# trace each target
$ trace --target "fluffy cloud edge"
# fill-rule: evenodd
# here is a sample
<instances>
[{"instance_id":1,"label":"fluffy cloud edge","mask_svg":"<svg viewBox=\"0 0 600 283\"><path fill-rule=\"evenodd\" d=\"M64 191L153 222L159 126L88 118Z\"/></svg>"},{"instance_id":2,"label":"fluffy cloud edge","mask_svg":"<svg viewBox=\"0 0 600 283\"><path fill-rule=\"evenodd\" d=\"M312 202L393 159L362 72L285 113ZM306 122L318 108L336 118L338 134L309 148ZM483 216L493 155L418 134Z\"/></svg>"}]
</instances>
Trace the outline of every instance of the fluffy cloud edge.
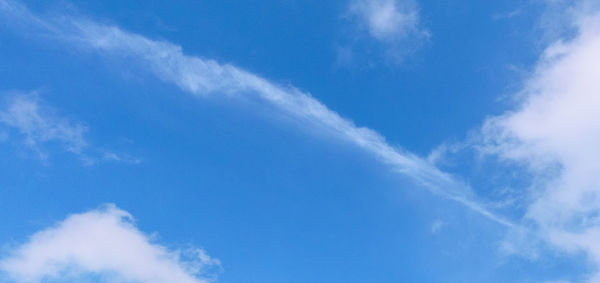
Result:
<instances>
[{"instance_id":1,"label":"fluffy cloud edge","mask_svg":"<svg viewBox=\"0 0 600 283\"><path fill-rule=\"evenodd\" d=\"M7 279L19 282L39 282L43 280L75 281L91 277L120 282L161 283L166 282L199 283L211 282L214 274L205 274L208 269L220 268L220 261L211 257L202 249L194 249L184 252L171 250L154 242L152 238L136 228L131 215L113 204L107 204L100 208L82 213L70 215L56 225L37 232L30 237L28 241L16 247L0 260L0 270Z\"/></svg>"},{"instance_id":2,"label":"fluffy cloud edge","mask_svg":"<svg viewBox=\"0 0 600 283\"><path fill-rule=\"evenodd\" d=\"M518 99L516 108L501 115L487 118L474 143L482 155L498 157L501 162L520 167L528 176L530 183L523 193L527 195L522 223L528 231L510 231L505 244L509 252L529 256L537 253L535 246L544 243L563 252L585 254L596 267L596 273L591 276L589 282L600 282L600 251L598 243L600 232L600 206L596 200L600 197L600 152L597 146L600 142L600 128L597 122L600 118L596 107L600 104L600 81L597 73L600 61L600 6L589 1L568 2L569 6L564 8L570 18L570 22L564 26L574 27L574 31L557 39L547 47L541 56L532 74L526 81L523 89L514 96ZM523 234L533 234L543 241L537 244L531 244L529 239L524 239Z\"/></svg>"}]
</instances>

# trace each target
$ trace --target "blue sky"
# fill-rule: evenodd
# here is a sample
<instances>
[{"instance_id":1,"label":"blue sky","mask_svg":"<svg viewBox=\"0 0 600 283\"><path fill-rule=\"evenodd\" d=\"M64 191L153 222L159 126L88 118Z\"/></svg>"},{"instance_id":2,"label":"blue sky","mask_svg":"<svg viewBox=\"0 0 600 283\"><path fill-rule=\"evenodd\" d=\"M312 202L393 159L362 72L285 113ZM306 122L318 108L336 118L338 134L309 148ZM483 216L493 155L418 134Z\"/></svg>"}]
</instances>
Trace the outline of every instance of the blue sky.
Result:
<instances>
[{"instance_id":1,"label":"blue sky","mask_svg":"<svg viewBox=\"0 0 600 283\"><path fill-rule=\"evenodd\" d=\"M599 115L600 5L593 1L459 1L365 0L317 1L32 1L0 0L0 176L0 282L600 282L600 201Z\"/></svg>"}]
</instances>

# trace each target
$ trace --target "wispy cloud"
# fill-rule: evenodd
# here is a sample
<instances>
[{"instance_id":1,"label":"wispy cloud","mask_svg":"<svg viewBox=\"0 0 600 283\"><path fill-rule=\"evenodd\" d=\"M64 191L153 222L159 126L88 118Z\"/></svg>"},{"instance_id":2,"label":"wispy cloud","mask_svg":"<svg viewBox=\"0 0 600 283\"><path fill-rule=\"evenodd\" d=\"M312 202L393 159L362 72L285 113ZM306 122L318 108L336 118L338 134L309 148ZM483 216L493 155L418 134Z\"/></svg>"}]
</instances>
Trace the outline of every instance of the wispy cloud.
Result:
<instances>
[{"instance_id":1,"label":"wispy cloud","mask_svg":"<svg viewBox=\"0 0 600 283\"><path fill-rule=\"evenodd\" d=\"M133 164L139 164L141 163L141 159L124 154L118 154L113 152L107 151L105 151L102 155L102 160L107 161L111 161L128 163Z\"/></svg>"},{"instance_id":2,"label":"wispy cloud","mask_svg":"<svg viewBox=\"0 0 600 283\"><path fill-rule=\"evenodd\" d=\"M136 228L131 215L113 205L108 205L103 208L69 216L63 221L54 226L38 232L31 236L28 241L12 250L9 254L0 260L0 271L16 282L40 282L46 280L76 282L89 278L102 278L110 282L125 282L158 283L171 282L194 283L208 282L215 274L205 274L208 269L220 268L220 261L210 257L201 249L194 249L186 253L170 250L153 242L151 238Z\"/></svg>"},{"instance_id":3,"label":"wispy cloud","mask_svg":"<svg viewBox=\"0 0 600 283\"><path fill-rule=\"evenodd\" d=\"M35 153L42 160L48 159L49 145L56 145L66 151L78 156L85 164L90 165L100 161L109 161L136 164L140 163L139 159L128 155L102 149L90 144L85 137L88 128L84 123L72 118L67 117L41 99L37 93L14 93L8 94L0 110L0 141L6 141L13 139Z\"/></svg>"},{"instance_id":4,"label":"wispy cloud","mask_svg":"<svg viewBox=\"0 0 600 283\"><path fill-rule=\"evenodd\" d=\"M421 24L418 4L412 0L351 0L348 10L350 17L354 20L355 24L361 32L366 32L373 39L384 45L388 56L392 58L395 62L400 62L404 56L414 49L414 47L422 45L422 41L426 40L430 37L430 33Z\"/></svg>"},{"instance_id":5,"label":"wispy cloud","mask_svg":"<svg viewBox=\"0 0 600 283\"><path fill-rule=\"evenodd\" d=\"M181 47L168 42L152 40L137 34L129 33L115 26L109 26L86 20L64 17L56 21L40 19L29 14L18 18L35 18L32 24L67 42L111 56L121 56L133 64L139 64L162 80L176 85L186 92L198 96L205 96L210 94L236 96L242 95L249 96L271 105L277 109L317 132L349 142L361 148L390 167L394 171L410 178L421 186L438 195L461 203L476 212L503 225L513 226L511 223L497 216L476 201L469 187L448 174L441 171L425 160L413 154L388 144L383 136L371 129L357 126L351 121L340 116L310 95L291 86L281 86L232 65L219 63L213 60L185 55ZM4 11L9 16L16 16L10 11Z\"/></svg>"},{"instance_id":6,"label":"wispy cloud","mask_svg":"<svg viewBox=\"0 0 600 283\"><path fill-rule=\"evenodd\" d=\"M592 2L584 1L568 8L573 14L572 22L577 32L566 39L559 39L547 48L538 63L534 73L517 97L521 101L515 110L487 120L482 130L482 152L495 155L526 168L533 176L533 186L529 188L531 201L526 212L524 222L533 223L530 228L537 232L546 242L567 252L585 252L600 270L600 192L600 117L600 79L598 70L600 59L600 7L591 8ZM600 273L590 280L600 283Z\"/></svg>"},{"instance_id":7,"label":"wispy cloud","mask_svg":"<svg viewBox=\"0 0 600 283\"><path fill-rule=\"evenodd\" d=\"M81 154L83 150L87 147L87 143L84 137L87 127L81 123L61 116L52 108L41 103L35 94L17 94L11 96L3 110L0 110L0 124L15 129L23 139L24 144L38 153L41 158L47 158L42 147L46 143L55 142L59 144L67 151L77 154Z\"/></svg>"}]
</instances>

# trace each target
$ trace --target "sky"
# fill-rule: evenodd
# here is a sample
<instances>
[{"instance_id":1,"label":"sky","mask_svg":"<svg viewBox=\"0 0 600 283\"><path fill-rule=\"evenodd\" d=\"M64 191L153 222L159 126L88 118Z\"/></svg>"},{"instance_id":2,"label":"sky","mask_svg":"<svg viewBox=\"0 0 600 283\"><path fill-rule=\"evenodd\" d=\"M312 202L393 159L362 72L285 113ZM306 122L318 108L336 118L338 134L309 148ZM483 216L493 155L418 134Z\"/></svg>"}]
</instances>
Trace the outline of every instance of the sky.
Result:
<instances>
[{"instance_id":1,"label":"sky","mask_svg":"<svg viewBox=\"0 0 600 283\"><path fill-rule=\"evenodd\" d=\"M0 0L0 271L0 282L260 282L600 282L600 111L600 2L594 0L442 1L435 0L237 1L160 1Z\"/></svg>"}]
</instances>

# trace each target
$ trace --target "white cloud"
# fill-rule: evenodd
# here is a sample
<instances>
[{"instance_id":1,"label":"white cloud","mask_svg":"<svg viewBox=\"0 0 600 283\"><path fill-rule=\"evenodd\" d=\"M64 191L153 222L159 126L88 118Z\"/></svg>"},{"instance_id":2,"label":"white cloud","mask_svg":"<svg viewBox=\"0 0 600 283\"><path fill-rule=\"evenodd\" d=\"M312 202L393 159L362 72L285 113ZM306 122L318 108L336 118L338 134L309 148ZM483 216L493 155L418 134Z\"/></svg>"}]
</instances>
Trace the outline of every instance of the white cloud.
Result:
<instances>
[{"instance_id":1,"label":"white cloud","mask_svg":"<svg viewBox=\"0 0 600 283\"><path fill-rule=\"evenodd\" d=\"M401 60L404 55L415 47L420 45L423 40L430 37L429 32L421 26L418 4L412 0L354 0L350 2L349 13L356 22L359 28L366 31L371 37L385 45L388 54L397 60Z\"/></svg>"},{"instance_id":2,"label":"white cloud","mask_svg":"<svg viewBox=\"0 0 600 283\"><path fill-rule=\"evenodd\" d=\"M600 122L600 16L600 12L584 3L572 7L572 11L578 11L573 21L578 32L571 39L559 40L547 48L541 58L533 75L518 96L522 101L516 110L488 119L482 130L484 140L482 148L483 152L497 155L504 159L526 167L534 177L530 197L533 201L528 206L524 221L532 224L532 228L538 231L542 238L552 245L568 252L584 252L600 267ZM600 282L600 277L591 278L591 282Z\"/></svg>"},{"instance_id":3,"label":"white cloud","mask_svg":"<svg viewBox=\"0 0 600 283\"><path fill-rule=\"evenodd\" d=\"M133 219L130 214L111 204L102 209L71 215L55 226L35 233L27 242L16 248L6 257L0 259L0 269L11 280L18 282L40 282L46 280L77 282L89 277L100 278L105 282L163 283L168 282L193 283L210 282L201 276L202 271L220 265L219 261L210 257L201 249L197 249L187 256L191 259L184 260L184 254L154 243L149 236L139 231L133 224Z\"/></svg>"},{"instance_id":4,"label":"white cloud","mask_svg":"<svg viewBox=\"0 0 600 283\"><path fill-rule=\"evenodd\" d=\"M371 129L356 126L353 122L340 116L310 95L291 86L281 86L232 65L219 63L213 60L185 55L180 46L168 42L152 40L142 36L124 31L115 26L109 26L85 20L63 17L59 21L43 20L33 16L23 8L4 10L5 16L20 19L31 19L27 23L66 41L110 56L121 56L131 64L139 64L156 75L161 80L175 84L183 90L194 95L201 96L216 94L235 96L242 95L249 96L271 105L283 113L289 115L308 128L323 135L331 136L354 144L389 166L396 172L406 176L436 194L461 203L474 211L499 223L510 226L509 222L495 215L475 201L469 187L438 169L425 160L415 155L388 144L383 136ZM0 3L9 1L0 0Z\"/></svg>"},{"instance_id":5,"label":"white cloud","mask_svg":"<svg viewBox=\"0 0 600 283\"><path fill-rule=\"evenodd\" d=\"M60 116L54 109L39 102L35 95L18 94L9 99L5 109L0 110L0 124L15 129L22 137L25 144L37 152L43 158L46 156L42 149L42 145L49 142L55 142L60 144L68 151L80 155L87 145L84 135L86 128L83 124Z\"/></svg>"},{"instance_id":6,"label":"white cloud","mask_svg":"<svg viewBox=\"0 0 600 283\"><path fill-rule=\"evenodd\" d=\"M384 41L392 41L401 39L411 33L420 32L419 21L419 15L416 3L409 0L395 1L397 0L356 0L351 3L350 8L351 13L356 16L367 29L370 35L379 40Z\"/></svg>"}]
</instances>

